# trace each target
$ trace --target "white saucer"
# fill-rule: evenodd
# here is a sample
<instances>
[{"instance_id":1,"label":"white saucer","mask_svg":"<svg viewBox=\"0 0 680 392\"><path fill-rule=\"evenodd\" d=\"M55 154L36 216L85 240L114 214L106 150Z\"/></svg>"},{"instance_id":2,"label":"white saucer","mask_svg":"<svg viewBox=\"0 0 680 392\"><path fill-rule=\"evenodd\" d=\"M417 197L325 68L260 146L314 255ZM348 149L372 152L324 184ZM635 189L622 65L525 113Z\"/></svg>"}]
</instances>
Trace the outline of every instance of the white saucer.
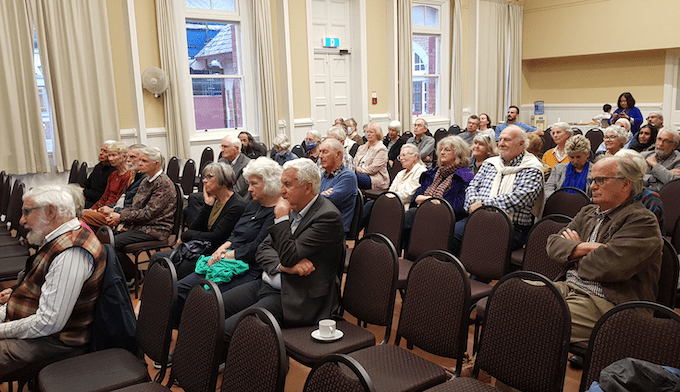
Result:
<instances>
[{"instance_id":1,"label":"white saucer","mask_svg":"<svg viewBox=\"0 0 680 392\"><path fill-rule=\"evenodd\" d=\"M315 340L327 342L338 340L344 336L344 333L340 330L336 329L334 336L330 337L326 337L322 336L321 335L318 329L312 332L311 335Z\"/></svg>"}]
</instances>

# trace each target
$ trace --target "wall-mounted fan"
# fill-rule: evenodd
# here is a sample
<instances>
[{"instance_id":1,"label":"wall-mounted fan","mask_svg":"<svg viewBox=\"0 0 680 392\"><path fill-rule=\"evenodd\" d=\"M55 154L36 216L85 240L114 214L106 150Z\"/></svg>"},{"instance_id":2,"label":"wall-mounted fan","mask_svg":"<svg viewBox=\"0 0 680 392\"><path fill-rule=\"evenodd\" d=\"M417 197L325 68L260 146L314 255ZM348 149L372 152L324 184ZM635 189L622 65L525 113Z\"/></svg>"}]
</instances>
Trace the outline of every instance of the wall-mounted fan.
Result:
<instances>
[{"instance_id":1,"label":"wall-mounted fan","mask_svg":"<svg viewBox=\"0 0 680 392\"><path fill-rule=\"evenodd\" d=\"M155 97L160 97L160 94L164 93L167 89L169 85L168 77L166 72L160 68L156 67L150 67L145 69L142 75L142 83L144 88L150 92L154 94Z\"/></svg>"}]
</instances>

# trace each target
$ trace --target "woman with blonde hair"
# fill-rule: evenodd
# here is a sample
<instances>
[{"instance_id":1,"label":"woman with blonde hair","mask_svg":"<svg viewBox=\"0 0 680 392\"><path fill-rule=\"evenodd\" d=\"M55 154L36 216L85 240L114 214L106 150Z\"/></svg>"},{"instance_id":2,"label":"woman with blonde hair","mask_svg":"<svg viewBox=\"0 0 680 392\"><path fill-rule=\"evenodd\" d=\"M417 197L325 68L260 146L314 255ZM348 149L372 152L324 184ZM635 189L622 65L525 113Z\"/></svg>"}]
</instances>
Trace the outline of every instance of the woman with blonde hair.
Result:
<instances>
[{"instance_id":1,"label":"woman with blonde hair","mask_svg":"<svg viewBox=\"0 0 680 392\"><path fill-rule=\"evenodd\" d=\"M487 134L477 134L473 140L472 151L472 155L469 166L474 175L475 175L485 160L490 157L499 155L498 149L493 135Z\"/></svg>"},{"instance_id":2,"label":"woman with blonde hair","mask_svg":"<svg viewBox=\"0 0 680 392\"><path fill-rule=\"evenodd\" d=\"M586 194L590 195L590 185L588 179L590 176L591 164L589 160L591 152L591 145L589 140L582 135L575 135L568 140L565 145L565 150L570 162L557 164L553 169L549 178L545 186L545 196L547 198L558 189L566 187L577 188L583 190Z\"/></svg>"},{"instance_id":3,"label":"woman with blonde hair","mask_svg":"<svg viewBox=\"0 0 680 392\"><path fill-rule=\"evenodd\" d=\"M387 189L390 183L387 168L387 149L382 142L383 138L383 134L381 126L376 123L371 123L367 128L366 134L367 142L359 147L354 158L355 169L357 177L358 183L360 189Z\"/></svg>"}]
</instances>

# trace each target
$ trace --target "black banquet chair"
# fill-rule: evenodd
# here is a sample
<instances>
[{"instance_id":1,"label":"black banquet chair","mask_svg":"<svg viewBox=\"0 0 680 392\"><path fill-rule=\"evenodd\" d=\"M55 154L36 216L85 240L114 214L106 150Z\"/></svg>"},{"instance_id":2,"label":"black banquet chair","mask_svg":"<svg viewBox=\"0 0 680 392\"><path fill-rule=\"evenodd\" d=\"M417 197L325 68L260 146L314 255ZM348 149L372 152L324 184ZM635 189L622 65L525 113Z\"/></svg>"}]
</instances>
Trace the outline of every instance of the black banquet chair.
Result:
<instances>
[{"instance_id":1,"label":"black banquet chair","mask_svg":"<svg viewBox=\"0 0 680 392\"><path fill-rule=\"evenodd\" d=\"M544 216L556 214L562 214L571 217L575 217L578 212L586 205L590 204L590 199L585 192L577 188L565 187L557 190L546 200L543 213Z\"/></svg>"},{"instance_id":2,"label":"black banquet chair","mask_svg":"<svg viewBox=\"0 0 680 392\"><path fill-rule=\"evenodd\" d=\"M303 392L325 392L332 391L355 392L377 392L372 382L365 369L355 360L347 355L339 354L334 354L326 357L321 361L317 363L309 374L306 380Z\"/></svg>"},{"instance_id":3,"label":"black banquet chair","mask_svg":"<svg viewBox=\"0 0 680 392\"><path fill-rule=\"evenodd\" d=\"M79 182L78 181L78 176L79 162L76 158L72 163L69 174L68 183L70 184Z\"/></svg>"}]
</instances>

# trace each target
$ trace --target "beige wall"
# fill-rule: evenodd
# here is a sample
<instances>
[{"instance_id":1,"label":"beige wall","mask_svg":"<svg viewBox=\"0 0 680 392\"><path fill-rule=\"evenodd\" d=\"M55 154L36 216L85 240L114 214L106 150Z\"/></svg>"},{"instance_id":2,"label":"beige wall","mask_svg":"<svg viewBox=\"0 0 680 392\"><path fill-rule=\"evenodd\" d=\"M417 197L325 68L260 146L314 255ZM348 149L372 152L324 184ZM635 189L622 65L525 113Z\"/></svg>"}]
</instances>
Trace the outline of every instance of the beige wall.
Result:
<instances>
[{"instance_id":1,"label":"beige wall","mask_svg":"<svg viewBox=\"0 0 680 392\"><path fill-rule=\"evenodd\" d=\"M547 103L615 103L618 96L625 91L631 92L637 102L663 102L665 50L647 51L545 59L527 60L523 61L522 104L528 104L541 99Z\"/></svg>"},{"instance_id":2,"label":"beige wall","mask_svg":"<svg viewBox=\"0 0 680 392\"><path fill-rule=\"evenodd\" d=\"M294 118L307 118L311 117L310 82L309 77L310 69L308 55L306 0L289 0L289 13L292 77L292 82L294 105Z\"/></svg>"},{"instance_id":3,"label":"beige wall","mask_svg":"<svg viewBox=\"0 0 680 392\"><path fill-rule=\"evenodd\" d=\"M140 68L142 72L147 68L153 66L160 67L160 59L156 21L155 4L154 0L135 0L135 12L139 53ZM164 127L163 98L155 98L149 91L144 90L144 110L147 128Z\"/></svg>"},{"instance_id":4,"label":"beige wall","mask_svg":"<svg viewBox=\"0 0 680 392\"><path fill-rule=\"evenodd\" d=\"M388 82L387 79L388 72L387 55L387 11L385 2L377 1L366 1L366 30L367 40L366 44L367 50L367 75L368 89L365 93L368 98L368 114L380 114L388 112L387 105ZM376 91L378 98L378 102L375 106L371 102L371 95L372 91Z\"/></svg>"},{"instance_id":5,"label":"beige wall","mask_svg":"<svg viewBox=\"0 0 680 392\"><path fill-rule=\"evenodd\" d=\"M677 16L680 12L680 1L670 0L524 0L523 47L523 59L546 58L646 50L680 47L680 25L677 21Z\"/></svg>"}]
</instances>

